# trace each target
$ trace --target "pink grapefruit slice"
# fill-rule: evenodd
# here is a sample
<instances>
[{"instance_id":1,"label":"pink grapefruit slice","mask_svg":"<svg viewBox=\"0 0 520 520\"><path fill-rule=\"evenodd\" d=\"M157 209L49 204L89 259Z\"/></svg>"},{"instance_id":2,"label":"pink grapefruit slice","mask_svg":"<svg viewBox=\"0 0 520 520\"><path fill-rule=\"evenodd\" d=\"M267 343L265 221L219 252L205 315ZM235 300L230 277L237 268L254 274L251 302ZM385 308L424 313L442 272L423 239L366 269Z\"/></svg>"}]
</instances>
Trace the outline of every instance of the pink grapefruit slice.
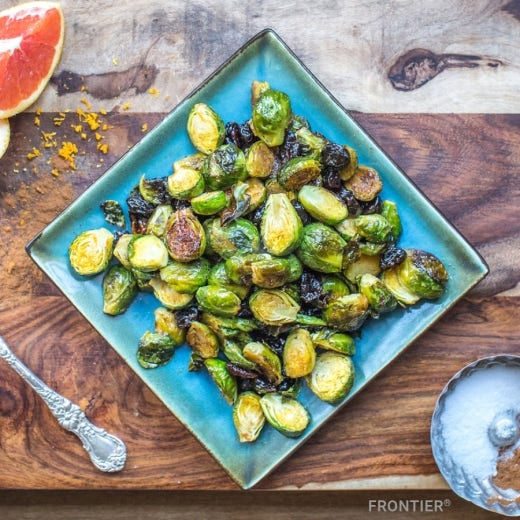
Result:
<instances>
[{"instance_id":1,"label":"pink grapefruit slice","mask_svg":"<svg viewBox=\"0 0 520 520\"><path fill-rule=\"evenodd\" d=\"M23 111L36 101L44 89L57 65L61 55L64 37L64 19L60 4L55 2L39 1L34 1L15 6L0 12L0 119L5 119Z\"/></svg>"}]
</instances>

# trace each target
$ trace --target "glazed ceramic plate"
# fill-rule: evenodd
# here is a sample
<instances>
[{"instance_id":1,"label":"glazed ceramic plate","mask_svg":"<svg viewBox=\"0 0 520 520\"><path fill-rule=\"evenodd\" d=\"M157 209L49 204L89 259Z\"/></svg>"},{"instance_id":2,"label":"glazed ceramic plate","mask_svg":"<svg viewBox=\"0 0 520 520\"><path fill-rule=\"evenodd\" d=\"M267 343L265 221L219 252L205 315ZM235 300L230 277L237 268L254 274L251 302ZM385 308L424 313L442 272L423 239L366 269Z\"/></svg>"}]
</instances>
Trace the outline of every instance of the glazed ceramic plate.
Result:
<instances>
[{"instance_id":1,"label":"glazed ceramic plate","mask_svg":"<svg viewBox=\"0 0 520 520\"><path fill-rule=\"evenodd\" d=\"M264 30L252 39L182 102L159 124L62 213L28 245L28 253L89 321L186 427L194 434L240 486L248 489L269 473L300 446L371 380L485 275L488 269L476 252L417 189L368 135L355 122L273 31ZM139 338L148 329L153 329L153 311L159 304L151 294L141 294L126 313L115 318L102 313L101 275L87 280L77 276L68 268L67 249L74 237L84 230L107 226L98 204L107 199L116 199L122 204L143 173L149 178L169 175L173 161L194 152L185 129L188 113L194 103L204 102L212 106L225 121L247 121L251 115L250 86L254 79L268 81L272 87L285 92L290 96L293 112L307 118L312 128L336 142L348 144L356 149L361 163L372 166L380 172L384 183L383 197L395 201L400 211L404 230L400 244L405 247L416 246L430 251L443 260L451 276L447 290L441 299L432 303L423 303L408 310L399 310L378 320L372 320L364 329L354 361L357 375L353 390L339 406L333 406L320 401L305 388L300 397L312 416L312 423L299 439L286 438L268 426L254 444L238 443L231 416L231 411L207 374L188 372L187 367L190 352L187 346L179 348L171 362L157 369L147 370L140 367L136 359L136 349Z\"/></svg>"}]
</instances>

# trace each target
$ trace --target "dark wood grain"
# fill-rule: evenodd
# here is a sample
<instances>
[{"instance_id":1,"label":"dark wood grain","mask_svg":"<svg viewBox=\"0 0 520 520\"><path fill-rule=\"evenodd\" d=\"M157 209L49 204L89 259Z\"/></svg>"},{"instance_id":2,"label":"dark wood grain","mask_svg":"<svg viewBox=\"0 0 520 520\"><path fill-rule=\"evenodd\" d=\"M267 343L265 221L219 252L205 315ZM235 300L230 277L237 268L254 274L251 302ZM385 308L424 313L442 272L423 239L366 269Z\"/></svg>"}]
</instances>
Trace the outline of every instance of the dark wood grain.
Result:
<instances>
[{"instance_id":1,"label":"dark wood grain","mask_svg":"<svg viewBox=\"0 0 520 520\"><path fill-rule=\"evenodd\" d=\"M52 151L39 163L26 161L26 154L39 138L40 129L34 126L32 115L25 114L12 118L13 148L0 162L0 238L5 246L0 254L0 333L26 363L49 384L81 406L93 421L121 436L129 447L129 460L123 473L108 476L94 470L75 437L61 430L43 404L4 364L0 364L0 489L183 489L233 490L238 488L219 465L149 390L24 254L22 246L49 222L142 135L142 123L151 128L162 118L161 114L110 114L105 116L112 128L109 152L100 164L94 142L78 160L78 170L66 172L63 164L53 162ZM520 115L379 115L355 113L354 117L386 149L392 158L484 256L492 269L487 281L464 298L279 468L256 487L260 490L315 485L325 489L341 483L378 477L434 475L437 471L429 443L430 418L438 394L453 373L477 357L505 352L518 354L518 295L515 289L520 276L514 248L520 241L520 219L515 217L520 200L520 183L516 174L520 161ZM51 175L46 159L63 168L58 178ZM59 127L59 137L71 130Z\"/></svg>"}]
</instances>

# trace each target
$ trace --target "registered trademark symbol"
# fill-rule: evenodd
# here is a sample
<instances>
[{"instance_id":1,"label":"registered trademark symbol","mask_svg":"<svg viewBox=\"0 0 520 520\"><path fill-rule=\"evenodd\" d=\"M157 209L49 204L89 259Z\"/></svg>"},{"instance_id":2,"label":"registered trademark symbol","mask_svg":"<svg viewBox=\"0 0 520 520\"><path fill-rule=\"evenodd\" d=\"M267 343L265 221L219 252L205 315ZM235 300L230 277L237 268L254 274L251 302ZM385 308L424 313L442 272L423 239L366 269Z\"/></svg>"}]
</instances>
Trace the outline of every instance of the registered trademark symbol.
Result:
<instances>
[{"instance_id":1,"label":"registered trademark symbol","mask_svg":"<svg viewBox=\"0 0 520 520\"><path fill-rule=\"evenodd\" d=\"M448 498L444 500L444 506L446 507L450 507L451 505L451 500Z\"/></svg>"}]
</instances>

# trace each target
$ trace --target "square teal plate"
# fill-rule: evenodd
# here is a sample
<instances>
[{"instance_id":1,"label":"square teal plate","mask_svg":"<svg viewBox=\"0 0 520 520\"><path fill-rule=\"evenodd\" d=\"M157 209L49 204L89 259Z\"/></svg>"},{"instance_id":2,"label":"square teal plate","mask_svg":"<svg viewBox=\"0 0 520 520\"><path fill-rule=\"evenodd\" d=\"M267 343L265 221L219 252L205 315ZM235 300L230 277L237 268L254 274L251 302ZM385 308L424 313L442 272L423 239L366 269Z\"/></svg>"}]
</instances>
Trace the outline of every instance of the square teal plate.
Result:
<instances>
[{"instance_id":1,"label":"square teal plate","mask_svg":"<svg viewBox=\"0 0 520 520\"><path fill-rule=\"evenodd\" d=\"M412 183L299 60L274 31L267 29L255 36L195 90L37 236L27 246L28 253L94 327L173 413L199 440L241 487L250 489L300 446L424 331L451 307L487 273L487 267L478 254ZM136 361L136 347L139 339L146 329L153 329L153 310L159 305L152 294L141 293L126 313L117 317L106 316L102 311L101 275L86 280L70 272L67 249L75 236L84 230L107 226L99 203L113 198L123 204L143 173L149 178L169 175L174 160L194 152L185 129L188 113L194 103L204 102L212 106L225 121L247 121L251 115L250 86L254 79L267 81L275 88L289 94L294 112L307 118L312 128L336 142L349 144L358 151L360 162L378 169L384 182L383 197L396 202L402 219L403 233L400 243L403 247L419 247L433 253L443 260L450 274L450 281L442 298L432 303L426 302L406 310L398 310L377 320L372 320L365 326L354 358L356 378L353 390L337 407L319 400L305 387L299 397L312 415L312 423L300 438L286 438L271 427L265 427L256 443L238 443L230 410L206 372L188 372L189 347L180 347L171 362L157 369L145 370Z\"/></svg>"}]
</instances>

